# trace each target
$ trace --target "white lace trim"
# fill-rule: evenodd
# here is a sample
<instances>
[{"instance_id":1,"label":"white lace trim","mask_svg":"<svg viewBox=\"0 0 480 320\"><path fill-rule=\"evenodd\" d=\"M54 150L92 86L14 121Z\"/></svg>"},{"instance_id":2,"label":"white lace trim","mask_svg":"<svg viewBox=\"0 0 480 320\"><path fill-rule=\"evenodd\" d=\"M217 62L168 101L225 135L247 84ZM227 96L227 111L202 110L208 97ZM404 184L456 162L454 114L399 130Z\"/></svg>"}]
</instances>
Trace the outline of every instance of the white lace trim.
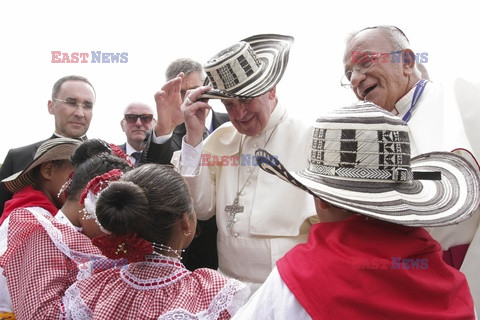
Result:
<instances>
[{"instance_id":1,"label":"white lace trim","mask_svg":"<svg viewBox=\"0 0 480 320\"><path fill-rule=\"evenodd\" d=\"M8 229L10 217L9 215L4 221L0 227L0 256L3 255L6 251L8 247Z\"/></svg>"},{"instance_id":2,"label":"white lace trim","mask_svg":"<svg viewBox=\"0 0 480 320\"><path fill-rule=\"evenodd\" d=\"M64 307L65 317L66 319L79 320L88 320L92 319L93 315L92 311L83 301L81 297L80 292L75 283L67 289L62 299L62 303Z\"/></svg>"},{"instance_id":3,"label":"white lace trim","mask_svg":"<svg viewBox=\"0 0 480 320\"><path fill-rule=\"evenodd\" d=\"M159 266L174 267L178 269L166 276L158 278L142 279L139 278L128 271L128 268L124 268L120 271L120 275L123 281L134 288L138 290L150 290L159 289L170 285L178 281L183 278L191 272L184 267L178 260L168 257L161 257L149 256L148 260L144 262L139 262L134 264L141 264L149 266Z\"/></svg>"},{"instance_id":4,"label":"white lace trim","mask_svg":"<svg viewBox=\"0 0 480 320\"><path fill-rule=\"evenodd\" d=\"M104 258L99 255L93 255L70 249L66 243L64 242L62 232L52 224L49 220L42 212L44 209L36 207L32 208L27 208L34 216L44 228L51 239L57 248L66 256L75 262L79 271L77 278L79 280L89 276L91 273L91 268L89 265L88 261L97 260Z\"/></svg>"},{"instance_id":5,"label":"white lace trim","mask_svg":"<svg viewBox=\"0 0 480 320\"><path fill-rule=\"evenodd\" d=\"M244 284L231 278L213 299L207 309L195 314L181 308L170 311L159 317L158 320L213 320L217 319L222 311L227 310L229 314L233 316L246 301L249 295L249 288ZM62 303L64 310L60 316L67 319L78 320L87 320L92 319L93 315L92 311L82 300L79 289L74 283L66 291L62 299Z\"/></svg>"},{"instance_id":6,"label":"white lace trim","mask_svg":"<svg viewBox=\"0 0 480 320\"><path fill-rule=\"evenodd\" d=\"M213 320L217 319L222 311L227 310L232 317L246 301L250 292L249 288L244 284L236 280L232 279L227 282L227 283L214 298L207 309L196 314L193 314L186 310L181 308L170 311L159 317L158 320Z\"/></svg>"}]
</instances>

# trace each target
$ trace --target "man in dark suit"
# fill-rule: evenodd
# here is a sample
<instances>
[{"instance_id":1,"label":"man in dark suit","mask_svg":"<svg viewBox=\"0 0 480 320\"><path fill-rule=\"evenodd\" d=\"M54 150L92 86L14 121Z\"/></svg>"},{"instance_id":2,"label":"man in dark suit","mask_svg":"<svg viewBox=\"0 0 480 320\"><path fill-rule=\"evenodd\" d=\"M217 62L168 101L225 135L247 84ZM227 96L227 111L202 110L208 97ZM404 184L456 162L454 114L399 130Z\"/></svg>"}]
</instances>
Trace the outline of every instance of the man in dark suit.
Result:
<instances>
[{"instance_id":1,"label":"man in dark suit","mask_svg":"<svg viewBox=\"0 0 480 320\"><path fill-rule=\"evenodd\" d=\"M134 102L127 106L124 112L124 116L120 123L121 127L125 134L127 139L126 143L118 146L129 156L130 161L136 166L140 163L141 154L145 146L145 139L148 133L155 124L156 122L151 107L144 103Z\"/></svg>"},{"instance_id":2,"label":"man in dark suit","mask_svg":"<svg viewBox=\"0 0 480 320\"><path fill-rule=\"evenodd\" d=\"M92 85L86 78L80 76L70 75L60 79L53 85L51 100L48 101L48 112L54 116L55 130L52 136L47 139L22 147L10 149L0 169L0 180L24 169L32 160L39 146L46 140L61 137L73 138L83 140L87 139L85 135L89 127L91 121L96 95L95 91ZM7 190L2 184L0 187L0 215L3 213L4 203L12 198L12 193Z\"/></svg>"},{"instance_id":3,"label":"man in dark suit","mask_svg":"<svg viewBox=\"0 0 480 320\"><path fill-rule=\"evenodd\" d=\"M151 137L147 139L147 143L142 161L159 163L164 164L170 164L171 159L174 152L181 149L182 141L186 133L186 130L180 109L176 108L165 110L158 107L160 105L166 105L158 101L167 101L164 99L171 99L173 95L163 90L165 87L154 95L157 103L157 111L158 119L154 129L151 133ZM188 269L193 270L197 268L206 267L214 269L218 269L218 259L216 241L217 229L215 217L205 221L198 221L197 228L197 236L192 242L183 255L183 263ZM201 64L190 59L178 59L171 63L165 72L167 83L172 81L176 83L176 90L180 85L181 99L184 99L186 91L202 86L206 77ZM212 109L207 115L203 136L204 139L212 132L224 123L229 121L228 114L215 112ZM171 103L172 106L181 104L175 103Z\"/></svg>"},{"instance_id":4,"label":"man in dark suit","mask_svg":"<svg viewBox=\"0 0 480 320\"><path fill-rule=\"evenodd\" d=\"M174 152L181 149L181 144L186 131L182 115L179 108L166 110L157 108L158 119L151 139L147 139L146 158L146 162L154 162L164 164L170 164L171 159ZM200 63L190 59L184 58L173 61L168 67L165 74L167 82L176 81L178 86L181 86L181 98L184 99L186 91L202 86L206 76ZM203 137L205 138L214 130L224 123L229 121L228 114L216 112L211 109L207 116ZM162 89L154 95L158 106L160 100L170 99L172 95ZM179 81L179 75L183 78ZM171 105L179 105L172 102Z\"/></svg>"}]
</instances>

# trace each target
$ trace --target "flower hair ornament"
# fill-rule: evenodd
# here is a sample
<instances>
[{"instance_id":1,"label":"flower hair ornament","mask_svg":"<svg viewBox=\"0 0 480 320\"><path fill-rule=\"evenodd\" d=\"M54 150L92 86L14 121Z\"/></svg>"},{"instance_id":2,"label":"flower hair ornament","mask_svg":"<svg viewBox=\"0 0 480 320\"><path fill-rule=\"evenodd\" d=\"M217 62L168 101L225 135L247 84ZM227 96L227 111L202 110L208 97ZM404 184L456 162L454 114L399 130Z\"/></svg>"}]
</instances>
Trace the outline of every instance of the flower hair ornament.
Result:
<instances>
[{"instance_id":1,"label":"flower hair ornament","mask_svg":"<svg viewBox=\"0 0 480 320\"><path fill-rule=\"evenodd\" d=\"M82 194L80 198L80 204L84 205L84 209L80 210L84 213L83 219L96 219L96 215L95 211L96 203L99 193L103 190L108 186L110 182L117 181L124 173L119 169L113 169L113 170L96 177L89 181ZM100 226L103 232L109 233L105 230Z\"/></svg>"},{"instance_id":2,"label":"flower hair ornament","mask_svg":"<svg viewBox=\"0 0 480 320\"><path fill-rule=\"evenodd\" d=\"M145 255L151 255L154 251L152 244L146 240L137 236L137 234L119 235L106 234L93 238L91 242L101 250L101 251L107 258L116 260L119 259L127 259L128 263L145 261Z\"/></svg>"},{"instance_id":3,"label":"flower hair ornament","mask_svg":"<svg viewBox=\"0 0 480 320\"><path fill-rule=\"evenodd\" d=\"M103 255L112 260L127 259L128 263L145 261L145 255L158 255L164 257L166 256L157 251L172 252L178 261L182 259L181 254L186 251L183 249L174 249L169 246L162 244L152 243L138 236L136 233L126 235L117 235L107 234L96 237L91 242L100 249Z\"/></svg>"},{"instance_id":4,"label":"flower hair ornament","mask_svg":"<svg viewBox=\"0 0 480 320\"><path fill-rule=\"evenodd\" d=\"M109 147L112 153L112 154L116 155L121 158L125 160L129 163L130 166L134 167L134 165L130 160L128 156L121 148L114 144L109 144Z\"/></svg>"}]
</instances>

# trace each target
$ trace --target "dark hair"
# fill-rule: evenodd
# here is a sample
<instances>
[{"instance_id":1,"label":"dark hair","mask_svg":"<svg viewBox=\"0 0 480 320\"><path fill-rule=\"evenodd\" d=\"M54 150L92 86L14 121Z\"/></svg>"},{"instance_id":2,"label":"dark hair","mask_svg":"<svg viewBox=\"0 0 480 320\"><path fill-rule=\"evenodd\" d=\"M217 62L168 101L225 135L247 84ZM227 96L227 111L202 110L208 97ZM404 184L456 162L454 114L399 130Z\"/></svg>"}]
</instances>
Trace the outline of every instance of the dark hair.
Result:
<instances>
[{"instance_id":1,"label":"dark hair","mask_svg":"<svg viewBox=\"0 0 480 320\"><path fill-rule=\"evenodd\" d=\"M63 84L68 81L81 81L86 83L91 86L94 92L95 97L96 96L96 92L93 86L89 81L88 79L82 76L73 75L69 75L61 78L54 83L52 90L52 99L56 98Z\"/></svg>"},{"instance_id":2,"label":"dark hair","mask_svg":"<svg viewBox=\"0 0 480 320\"><path fill-rule=\"evenodd\" d=\"M126 172L133 169L127 161L115 155L106 153L102 153L95 155L75 167L74 174L68 190L68 199L79 199L82 193L89 181L97 176L101 175L115 169L119 169L124 172Z\"/></svg>"},{"instance_id":3,"label":"dark hair","mask_svg":"<svg viewBox=\"0 0 480 320\"><path fill-rule=\"evenodd\" d=\"M166 70L165 74L166 78L166 82L174 78L181 72L187 75L193 72L199 72L204 80L205 76L202 65L198 62L188 58L180 58L170 63Z\"/></svg>"},{"instance_id":4,"label":"dark hair","mask_svg":"<svg viewBox=\"0 0 480 320\"><path fill-rule=\"evenodd\" d=\"M135 233L147 241L161 243L167 243L172 235L172 227L182 219L184 213L193 214L192 200L186 183L179 173L175 172L171 166L155 164L145 164L125 174L119 181L111 183L105 190L100 193L96 206L97 218L102 227L116 235L126 235Z\"/></svg>"},{"instance_id":5,"label":"dark hair","mask_svg":"<svg viewBox=\"0 0 480 320\"><path fill-rule=\"evenodd\" d=\"M102 153L106 153L110 154L111 150L110 146L105 141L98 139L90 139L82 142L71 156L70 160L73 166L76 167L90 158L94 156Z\"/></svg>"}]
</instances>

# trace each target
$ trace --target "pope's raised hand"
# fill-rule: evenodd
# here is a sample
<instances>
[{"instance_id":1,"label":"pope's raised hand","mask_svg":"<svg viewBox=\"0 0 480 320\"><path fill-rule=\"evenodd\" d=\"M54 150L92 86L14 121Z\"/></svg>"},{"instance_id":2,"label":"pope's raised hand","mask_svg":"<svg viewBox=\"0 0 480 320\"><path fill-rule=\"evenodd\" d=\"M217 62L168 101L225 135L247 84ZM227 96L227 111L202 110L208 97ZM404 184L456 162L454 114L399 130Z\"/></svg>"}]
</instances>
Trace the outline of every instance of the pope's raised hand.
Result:
<instances>
[{"instance_id":1,"label":"pope's raised hand","mask_svg":"<svg viewBox=\"0 0 480 320\"><path fill-rule=\"evenodd\" d=\"M187 132L186 131L185 142L194 147L198 145L202 141L205 124L205 120L208 110L212 108L208 104L208 100L204 99L198 100L202 94L210 90L212 88L208 86L203 86L187 91L184 101L181 108Z\"/></svg>"},{"instance_id":2,"label":"pope's raised hand","mask_svg":"<svg viewBox=\"0 0 480 320\"><path fill-rule=\"evenodd\" d=\"M181 90L181 86L184 74L180 73L177 77L172 79L165 84L160 91L156 92L154 96L155 98L158 120L155 126L155 135L158 136L166 135L171 133L177 125L181 124L184 120L182 114L181 107L182 103Z\"/></svg>"}]
</instances>

